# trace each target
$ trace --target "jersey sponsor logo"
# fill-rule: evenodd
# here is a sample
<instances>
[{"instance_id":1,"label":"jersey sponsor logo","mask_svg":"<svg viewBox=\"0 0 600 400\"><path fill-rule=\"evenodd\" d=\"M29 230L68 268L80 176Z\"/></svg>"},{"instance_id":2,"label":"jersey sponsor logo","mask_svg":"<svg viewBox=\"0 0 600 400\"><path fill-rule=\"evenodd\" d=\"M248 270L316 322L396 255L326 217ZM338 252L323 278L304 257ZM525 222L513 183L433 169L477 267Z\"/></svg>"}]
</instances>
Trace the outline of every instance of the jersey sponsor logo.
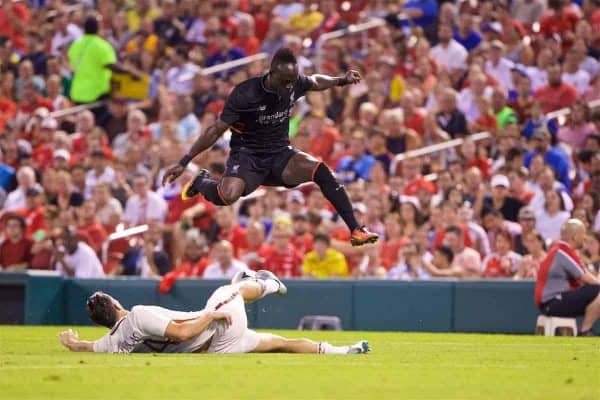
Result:
<instances>
[{"instance_id":1,"label":"jersey sponsor logo","mask_svg":"<svg viewBox=\"0 0 600 400\"><path fill-rule=\"evenodd\" d=\"M290 114L290 109L285 110L277 112L273 114L262 114L258 116L257 122L262 125L275 125L283 123L287 119L289 118Z\"/></svg>"}]
</instances>

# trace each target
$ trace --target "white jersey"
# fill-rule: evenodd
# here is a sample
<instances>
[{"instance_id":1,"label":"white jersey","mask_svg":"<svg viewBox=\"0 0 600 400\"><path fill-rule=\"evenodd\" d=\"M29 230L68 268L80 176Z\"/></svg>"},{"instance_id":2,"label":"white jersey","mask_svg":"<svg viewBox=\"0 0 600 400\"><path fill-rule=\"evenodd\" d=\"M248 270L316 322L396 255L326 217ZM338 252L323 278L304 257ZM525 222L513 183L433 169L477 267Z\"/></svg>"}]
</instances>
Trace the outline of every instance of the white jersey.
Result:
<instances>
[{"instance_id":1,"label":"white jersey","mask_svg":"<svg viewBox=\"0 0 600 400\"><path fill-rule=\"evenodd\" d=\"M135 306L127 315L118 321L115 325L105 336L94 342L93 347L94 352L111 353L154 353L158 352L169 353L187 353L199 351L212 337L222 322L217 321L213 322L201 333L195 337L183 342L174 342L165 337L165 332L169 323L174 320L178 321L194 319L203 315L204 311L190 312L184 312L174 311L156 306Z\"/></svg>"}]
</instances>

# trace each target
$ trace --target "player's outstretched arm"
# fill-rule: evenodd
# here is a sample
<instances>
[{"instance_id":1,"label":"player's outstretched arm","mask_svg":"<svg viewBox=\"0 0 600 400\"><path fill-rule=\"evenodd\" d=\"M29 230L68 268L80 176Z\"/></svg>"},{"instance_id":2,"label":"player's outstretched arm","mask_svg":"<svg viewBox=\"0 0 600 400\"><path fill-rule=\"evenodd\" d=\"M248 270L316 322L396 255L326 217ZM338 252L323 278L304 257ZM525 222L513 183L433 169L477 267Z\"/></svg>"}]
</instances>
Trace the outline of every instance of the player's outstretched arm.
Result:
<instances>
[{"instance_id":1,"label":"player's outstretched arm","mask_svg":"<svg viewBox=\"0 0 600 400\"><path fill-rule=\"evenodd\" d=\"M185 341L198 335L204 331L209 325L213 321L222 319L226 321L229 326L232 324L232 318L230 313L221 311L206 311L199 317L194 319L181 321L171 321L168 325L165 332L165 337L172 340L179 342Z\"/></svg>"},{"instance_id":2,"label":"player's outstretched arm","mask_svg":"<svg viewBox=\"0 0 600 400\"><path fill-rule=\"evenodd\" d=\"M70 329L64 331L59 334L59 339L62 344L67 348L72 351L79 352L93 352L93 342L79 340L78 334Z\"/></svg>"},{"instance_id":3,"label":"player's outstretched arm","mask_svg":"<svg viewBox=\"0 0 600 400\"><path fill-rule=\"evenodd\" d=\"M313 86L309 89L312 91L321 91L329 89L335 86L344 86L350 84L354 84L360 82L362 78L359 72L354 70L350 70L342 77L334 77L326 75L320 74L315 74L310 76L310 78L313 82Z\"/></svg>"},{"instance_id":4,"label":"player's outstretched arm","mask_svg":"<svg viewBox=\"0 0 600 400\"><path fill-rule=\"evenodd\" d=\"M189 162L199 154L212 146L223 134L231 125L219 120L206 129L198 138L194 143L188 153L183 156L179 163L170 167L164 175L162 183L164 185L171 182L181 175Z\"/></svg>"}]
</instances>

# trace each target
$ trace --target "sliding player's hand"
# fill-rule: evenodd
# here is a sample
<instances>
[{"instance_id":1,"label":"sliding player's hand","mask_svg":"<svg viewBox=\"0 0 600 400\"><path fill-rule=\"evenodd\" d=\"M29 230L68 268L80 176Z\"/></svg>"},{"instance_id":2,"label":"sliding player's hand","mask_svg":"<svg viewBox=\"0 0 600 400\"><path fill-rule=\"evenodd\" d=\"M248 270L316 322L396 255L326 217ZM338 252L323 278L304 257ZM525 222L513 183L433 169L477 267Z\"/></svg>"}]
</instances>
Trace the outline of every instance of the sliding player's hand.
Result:
<instances>
[{"instance_id":1,"label":"sliding player's hand","mask_svg":"<svg viewBox=\"0 0 600 400\"><path fill-rule=\"evenodd\" d=\"M362 78L359 72L355 70L350 70L346 72L345 77L346 81L350 84L354 84L360 82Z\"/></svg>"},{"instance_id":2,"label":"sliding player's hand","mask_svg":"<svg viewBox=\"0 0 600 400\"><path fill-rule=\"evenodd\" d=\"M64 331L59 334L59 339L64 346L68 348L71 343L74 339L78 339L78 334L70 329L69 329L65 331Z\"/></svg>"},{"instance_id":3,"label":"sliding player's hand","mask_svg":"<svg viewBox=\"0 0 600 400\"><path fill-rule=\"evenodd\" d=\"M178 164L171 166L166 172L162 180L162 184L163 186L172 182L176 179L184 172L185 168L179 164Z\"/></svg>"},{"instance_id":4,"label":"sliding player's hand","mask_svg":"<svg viewBox=\"0 0 600 400\"><path fill-rule=\"evenodd\" d=\"M221 311L213 311L211 315L212 315L213 320L225 320L228 326L232 326L232 317L230 313L229 312Z\"/></svg>"}]
</instances>

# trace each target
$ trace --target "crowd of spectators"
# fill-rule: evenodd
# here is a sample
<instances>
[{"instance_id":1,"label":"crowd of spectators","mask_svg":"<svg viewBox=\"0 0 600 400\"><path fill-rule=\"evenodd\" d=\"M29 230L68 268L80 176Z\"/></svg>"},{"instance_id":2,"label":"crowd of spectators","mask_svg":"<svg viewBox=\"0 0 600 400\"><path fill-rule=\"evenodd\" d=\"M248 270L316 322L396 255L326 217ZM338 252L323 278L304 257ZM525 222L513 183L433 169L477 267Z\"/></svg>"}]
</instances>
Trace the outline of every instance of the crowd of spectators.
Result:
<instances>
[{"instance_id":1,"label":"crowd of spectators","mask_svg":"<svg viewBox=\"0 0 600 400\"><path fill-rule=\"evenodd\" d=\"M425 279L433 277L534 279L548 244L559 238L561 224L570 217L581 219L588 231L581 257L591 272L598 274L600 263L600 113L588 105L600 97L600 1L538 0L487 1L289 0L100 0L1 1L0 11L0 187L3 233L0 248L0 270L54 269L69 277L136 275L160 278L163 292L181 277L227 278L243 267L270 269L283 277ZM237 83L266 72L268 60L255 61L239 68L205 74L205 68L262 52L272 54L283 45L296 51L301 73L340 75L349 69L358 69L364 78L360 84L309 94L295 107L289 126L292 145L323 160L346 186L360 222L381 235L379 243L358 248L349 245L349 233L314 184L291 190L269 187L231 207L216 207L200 197L184 203L179 195L183 183L204 167L217 179L224 171L229 149L227 136L194 160L180 180L166 186L159 185L166 167L178 161L196 137L218 118L227 95ZM377 28L315 45L320 35L376 18L386 22ZM393 162L396 154L462 137L459 147ZM144 234L106 242L112 233L143 224L150 226ZM71 113L68 108L101 100L100 106ZM484 130L492 137L474 142L468 135ZM566 117L547 115L562 108L571 110Z\"/></svg>"}]
</instances>

